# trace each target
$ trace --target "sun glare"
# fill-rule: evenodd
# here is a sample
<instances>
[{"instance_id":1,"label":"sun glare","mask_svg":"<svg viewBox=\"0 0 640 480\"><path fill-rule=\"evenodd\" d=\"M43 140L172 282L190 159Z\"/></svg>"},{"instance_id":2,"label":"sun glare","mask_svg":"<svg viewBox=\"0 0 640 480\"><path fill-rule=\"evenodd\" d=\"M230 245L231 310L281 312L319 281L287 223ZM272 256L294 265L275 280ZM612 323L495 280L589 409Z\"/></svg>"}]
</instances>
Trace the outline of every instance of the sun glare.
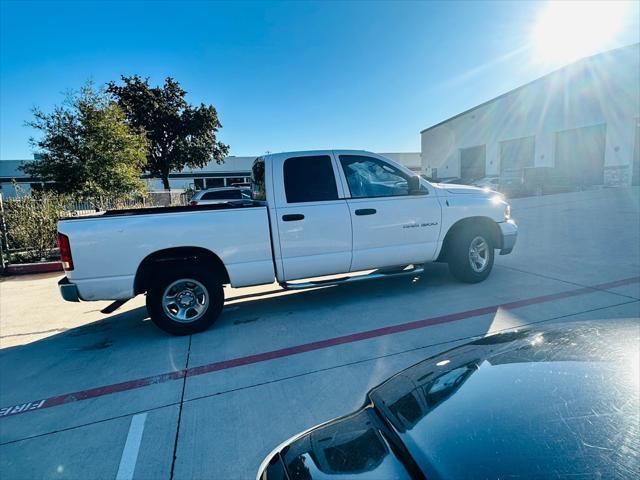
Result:
<instances>
[{"instance_id":1,"label":"sun glare","mask_svg":"<svg viewBox=\"0 0 640 480\"><path fill-rule=\"evenodd\" d=\"M564 63L593 54L608 47L622 27L628 3L615 1L553 1L545 5L539 15L532 32L532 44L536 60L545 63Z\"/></svg>"}]
</instances>

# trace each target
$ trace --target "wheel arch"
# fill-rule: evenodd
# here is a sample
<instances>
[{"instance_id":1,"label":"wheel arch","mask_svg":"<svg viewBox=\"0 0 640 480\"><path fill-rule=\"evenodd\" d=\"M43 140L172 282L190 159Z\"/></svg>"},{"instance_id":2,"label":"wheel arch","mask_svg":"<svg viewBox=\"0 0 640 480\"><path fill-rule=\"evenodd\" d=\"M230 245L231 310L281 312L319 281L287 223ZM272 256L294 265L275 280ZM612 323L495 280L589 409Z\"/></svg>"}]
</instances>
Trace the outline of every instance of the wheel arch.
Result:
<instances>
[{"instance_id":1,"label":"wheel arch","mask_svg":"<svg viewBox=\"0 0 640 480\"><path fill-rule=\"evenodd\" d=\"M223 283L230 283L230 279L226 268L220 257L210 250L201 247L189 246L183 247L175 247L156 251L145 257L138 267L136 273L134 283L134 295L146 292L150 284L155 269L159 267L173 263L180 263L189 261L193 261L204 265L220 274Z\"/></svg>"},{"instance_id":2,"label":"wheel arch","mask_svg":"<svg viewBox=\"0 0 640 480\"><path fill-rule=\"evenodd\" d=\"M473 217L468 217L457 221L449 228L444 238L442 247L439 255L436 261L446 261L452 238L454 238L457 233L468 228L479 228L485 230L490 235L490 239L494 248L498 249L502 248L502 237L500 228L496 221L487 216L477 216Z\"/></svg>"}]
</instances>

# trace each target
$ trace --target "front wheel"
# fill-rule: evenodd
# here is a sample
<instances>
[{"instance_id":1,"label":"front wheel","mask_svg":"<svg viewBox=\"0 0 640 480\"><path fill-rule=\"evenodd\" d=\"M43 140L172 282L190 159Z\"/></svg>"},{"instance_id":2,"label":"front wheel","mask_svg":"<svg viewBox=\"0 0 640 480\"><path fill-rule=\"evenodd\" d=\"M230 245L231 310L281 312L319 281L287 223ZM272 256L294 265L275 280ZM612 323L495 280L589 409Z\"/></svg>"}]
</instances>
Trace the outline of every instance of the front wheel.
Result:
<instances>
[{"instance_id":1,"label":"front wheel","mask_svg":"<svg viewBox=\"0 0 640 480\"><path fill-rule=\"evenodd\" d=\"M224 294L221 282L213 272L208 271L197 265L181 266L169 267L166 272L159 273L157 278L147 293L146 305L152 320L159 328L173 335L188 335L206 330L213 324L220 314L224 303Z\"/></svg>"},{"instance_id":2,"label":"front wheel","mask_svg":"<svg viewBox=\"0 0 640 480\"><path fill-rule=\"evenodd\" d=\"M453 239L448 262L450 271L455 278L466 283L477 283L486 279L491 271L493 266L494 258L494 247L489 236L484 232L471 229L466 229L458 233Z\"/></svg>"}]
</instances>

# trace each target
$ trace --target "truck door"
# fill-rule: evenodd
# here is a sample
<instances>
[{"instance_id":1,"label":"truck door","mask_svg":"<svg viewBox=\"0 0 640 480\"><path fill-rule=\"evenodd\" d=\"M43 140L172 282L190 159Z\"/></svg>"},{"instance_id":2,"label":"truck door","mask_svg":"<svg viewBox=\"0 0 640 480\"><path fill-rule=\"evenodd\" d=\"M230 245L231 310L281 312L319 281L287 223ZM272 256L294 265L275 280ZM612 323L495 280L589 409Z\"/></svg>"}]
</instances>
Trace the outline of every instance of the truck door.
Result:
<instances>
[{"instance_id":1,"label":"truck door","mask_svg":"<svg viewBox=\"0 0 640 480\"><path fill-rule=\"evenodd\" d=\"M305 152L298 156L284 157L275 160L273 165L276 188L276 220L279 236L280 257L285 280L290 280L348 272L351 264L352 236L350 214L341 184L337 179L338 165L330 153Z\"/></svg>"},{"instance_id":2,"label":"truck door","mask_svg":"<svg viewBox=\"0 0 640 480\"><path fill-rule=\"evenodd\" d=\"M353 232L353 251L351 271L356 271L391 266L405 265L433 260L437 248L441 225L441 206L435 194L431 192L425 183L421 185L420 195L410 195L408 181L412 174L404 171L384 159L364 154L337 154L345 184L349 189L347 202L350 210Z\"/></svg>"}]
</instances>

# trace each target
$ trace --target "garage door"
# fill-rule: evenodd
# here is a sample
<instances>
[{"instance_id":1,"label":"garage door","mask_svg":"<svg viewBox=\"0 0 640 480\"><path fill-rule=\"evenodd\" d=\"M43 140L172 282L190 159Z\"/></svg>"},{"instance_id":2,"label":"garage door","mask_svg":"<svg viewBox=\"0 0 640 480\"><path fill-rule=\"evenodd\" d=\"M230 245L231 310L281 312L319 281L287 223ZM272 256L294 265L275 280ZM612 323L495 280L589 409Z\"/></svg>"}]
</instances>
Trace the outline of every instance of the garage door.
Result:
<instances>
[{"instance_id":1,"label":"garage door","mask_svg":"<svg viewBox=\"0 0 640 480\"><path fill-rule=\"evenodd\" d=\"M602 185L604 180L604 164L606 129L606 124L568 130L556 133L555 164L561 175L578 185Z\"/></svg>"},{"instance_id":2,"label":"garage door","mask_svg":"<svg viewBox=\"0 0 640 480\"><path fill-rule=\"evenodd\" d=\"M486 176L486 149L484 145L474 147L461 149L460 154L460 175L463 180L470 181L480 179Z\"/></svg>"},{"instance_id":3,"label":"garage door","mask_svg":"<svg viewBox=\"0 0 640 480\"><path fill-rule=\"evenodd\" d=\"M500 170L501 176L521 176L524 168L534 166L535 144L535 137L531 136L504 141L500 143Z\"/></svg>"}]
</instances>

